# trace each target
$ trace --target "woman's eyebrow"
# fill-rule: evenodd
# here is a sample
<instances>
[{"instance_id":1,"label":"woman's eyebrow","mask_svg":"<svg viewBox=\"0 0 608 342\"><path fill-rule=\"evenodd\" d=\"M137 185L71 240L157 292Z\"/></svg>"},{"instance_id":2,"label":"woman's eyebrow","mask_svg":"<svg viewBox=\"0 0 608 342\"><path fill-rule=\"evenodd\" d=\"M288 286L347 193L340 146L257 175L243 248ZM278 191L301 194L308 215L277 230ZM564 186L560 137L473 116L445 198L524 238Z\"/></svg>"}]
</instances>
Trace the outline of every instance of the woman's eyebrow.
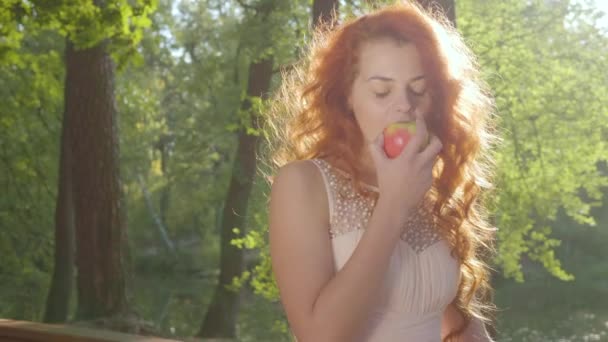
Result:
<instances>
[{"instance_id":1,"label":"woman's eyebrow","mask_svg":"<svg viewBox=\"0 0 608 342\"><path fill-rule=\"evenodd\" d=\"M395 79L388 77L376 75L369 77L366 81L368 82L372 80L378 80L388 82L393 82L396 80ZM420 75L410 79L411 80L407 83L410 83L424 78L426 76L422 75Z\"/></svg>"}]
</instances>

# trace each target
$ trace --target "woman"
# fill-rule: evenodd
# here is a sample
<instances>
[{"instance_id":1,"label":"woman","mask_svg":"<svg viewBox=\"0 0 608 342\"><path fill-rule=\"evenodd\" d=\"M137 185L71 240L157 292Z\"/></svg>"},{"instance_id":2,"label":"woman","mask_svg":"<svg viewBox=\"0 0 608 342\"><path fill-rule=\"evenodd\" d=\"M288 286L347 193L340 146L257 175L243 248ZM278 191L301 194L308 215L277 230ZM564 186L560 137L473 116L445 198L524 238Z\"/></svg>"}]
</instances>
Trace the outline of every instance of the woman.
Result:
<instances>
[{"instance_id":1,"label":"woman","mask_svg":"<svg viewBox=\"0 0 608 342\"><path fill-rule=\"evenodd\" d=\"M488 153L496 137L490 130L492 101L479 77L474 58L454 29L441 16L427 13L416 5L407 3L387 7L348 22L332 30L327 29L316 32L308 57L285 76L281 90L268 119L275 136L271 151L274 165L278 170L272 180L269 210L271 261L281 298L291 329L298 341L491 341L485 329L491 304L488 267L482 260L492 249L493 228L488 224L480 196L490 185L492 159ZM393 122L416 122L416 133L397 157L389 158L384 149L384 129Z\"/></svg>"}]
</instances>

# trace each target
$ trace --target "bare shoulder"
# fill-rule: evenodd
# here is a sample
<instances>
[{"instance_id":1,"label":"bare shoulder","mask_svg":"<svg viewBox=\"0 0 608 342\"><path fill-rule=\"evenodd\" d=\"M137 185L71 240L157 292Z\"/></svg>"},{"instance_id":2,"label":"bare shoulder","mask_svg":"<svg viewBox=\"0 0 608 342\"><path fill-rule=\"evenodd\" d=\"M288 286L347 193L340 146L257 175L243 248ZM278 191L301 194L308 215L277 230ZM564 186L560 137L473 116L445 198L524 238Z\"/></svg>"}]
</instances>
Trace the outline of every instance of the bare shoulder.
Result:
<instances>
[{"instance_id":1,"label":"bare shoulder","mask_svg":"<svg viewBox=\"0 0 608 342\"><path fill-rule=\"evenodd\" d=\"M299 160L288 163L279 169L272 185L271 194L271 211L275 210L292 210L291 206L297 206L302 209L307 211L314 216L321 218L328 223L328 202L325 188L323 178L318 167L308 160Z\"/></svg>"},{"instance_id":2,"label":"bare shoulder","mask_svg":"<svg viewBox=\"0 0 608 342\"><path fill-rule=\"evenodd\" d=\"M283 166L275 176L270 195L269 232L270 251L272 266L279 290L282 303L291 327L298 336L306 336L313 328L311 310L323 286L328 283L334 273L331 245L328 230L328 216L327 199L322 175L316 165L309 161L296 161Z\"/></svg>"},{"instance_id":3,"label":"bare shoulder","mask_svg":"<svg viewBox=\"0 0 608 342\"><path fill-rule=\"evenodd\" d=\"M321 182L322 180L317 168L312 161L308 160L297 160L288 163L279 169L275 178L275 182L273 182L273 186L279 179L286 179L290 181L304 182L309 186L318 183L318 185L322 185Z\"/></svg>"}]
</instances>

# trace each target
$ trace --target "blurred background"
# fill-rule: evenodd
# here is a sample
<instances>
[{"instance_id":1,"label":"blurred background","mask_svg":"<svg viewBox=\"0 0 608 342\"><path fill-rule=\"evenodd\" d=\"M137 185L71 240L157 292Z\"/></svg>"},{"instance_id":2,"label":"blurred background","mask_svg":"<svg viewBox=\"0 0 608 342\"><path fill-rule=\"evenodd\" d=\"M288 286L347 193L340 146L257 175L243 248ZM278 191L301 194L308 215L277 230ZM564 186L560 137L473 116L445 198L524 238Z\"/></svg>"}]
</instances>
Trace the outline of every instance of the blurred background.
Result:
<instances>
[{"instance_id":1,"label":"blurred background","mask_svg":"<svg viewBox=\"0 0 608 342\"><path fill-rule=\"evenodd\" d=\"M265 147L264 114L269 95L281 82L281 72L297 61L310 38L311 27L335 9L340 21L365 12L372 1L288 0L93 0L2 0L0 8L0 318L44 322L66 322L178 339L220 337L243 341L290 341L290 337L270 270L266 235L268 183L261 173L267 167L255 157ZM496 152L497 167L496 192L490 200L493 222L499 229L493 279L498 310L495 335L499 341L608 341L608 15L608 1L556 0L439 0L477 57L485 79L494 92L502 141Z\"/></svg>"}]
</instances>

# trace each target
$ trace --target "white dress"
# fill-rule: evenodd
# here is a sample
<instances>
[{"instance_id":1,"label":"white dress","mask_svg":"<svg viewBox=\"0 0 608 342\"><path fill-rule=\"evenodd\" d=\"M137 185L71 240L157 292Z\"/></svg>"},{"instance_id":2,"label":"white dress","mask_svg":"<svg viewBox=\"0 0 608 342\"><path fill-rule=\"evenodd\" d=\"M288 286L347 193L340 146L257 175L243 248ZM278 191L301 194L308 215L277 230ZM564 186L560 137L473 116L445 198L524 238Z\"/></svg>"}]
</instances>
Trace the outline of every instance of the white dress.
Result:
<instances>
[{"instance_id":1,"label":"white dress","mask_svg":"<svg viewBox=\"0 0 608 342\"><path fill-rule=\"evenodd\" d=\"M450 255L450 246L434 229L429 211L420 210L412 218L394 251L386 274L380 301L371 313L364 334L356 342L441 342L441 323L444 310L457 294L459 275L458 261ZM333 166L323 159L310 159L319 169L323 177L328 196L330 218L329 233L331 240L335 271L339 271L349 259L362 236L370 216L373 211L374 201L356 193L347 173ZM368 190L377 191L376 187L362 183Z\"/></svg>"}]
</instances>

